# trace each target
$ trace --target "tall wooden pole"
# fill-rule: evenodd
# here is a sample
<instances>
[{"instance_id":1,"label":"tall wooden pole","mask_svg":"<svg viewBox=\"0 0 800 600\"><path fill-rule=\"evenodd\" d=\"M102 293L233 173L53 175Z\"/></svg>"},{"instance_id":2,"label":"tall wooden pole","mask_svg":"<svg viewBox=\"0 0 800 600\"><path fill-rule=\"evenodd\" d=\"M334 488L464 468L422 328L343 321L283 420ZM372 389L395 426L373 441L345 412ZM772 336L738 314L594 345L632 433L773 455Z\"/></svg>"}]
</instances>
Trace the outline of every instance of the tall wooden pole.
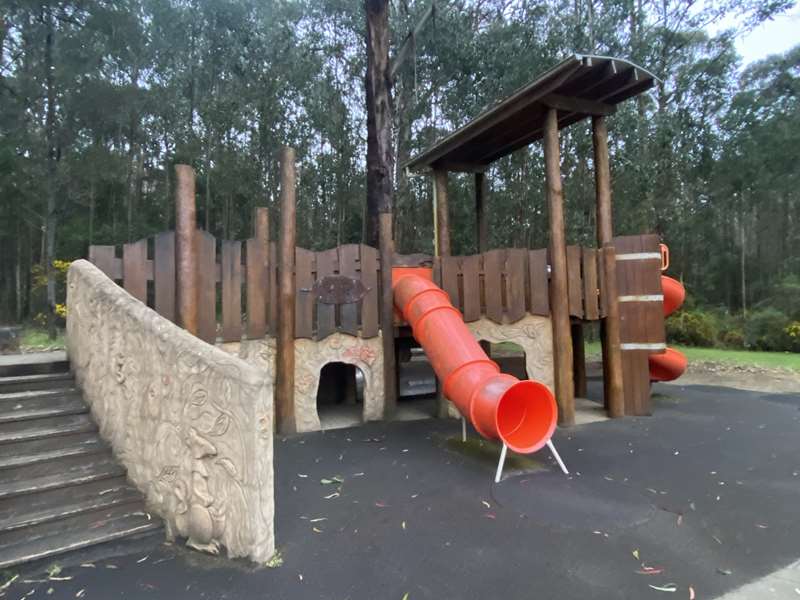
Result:
<instances>
[{"instance_id":1,"label":"tall wooden pole","mask_svg":"<svg viewBox=\"0 0 800 600\"><path fill-rule=\"evenodd\" d=\"M544 130L544 148L546 193L549 211L551 280L550 285L550 299L552 324L556 398L559 408L559 424L567 426L574 424L573 358L568 299L567 259L563 202L564 202L560 165L559 135L556 109L547 109Z\"/></svg>"},{"instance_id":2,"label":"tall wooden pole","mask_svg":"<svg viewBox=\"0 0 800 600\"><path fill-rule=\"evenodd\" d=\"M449 222L448 187L448 172L441 170L434 170L434 179L436 198L436 224L437 244L436 251L438 256L447 256L451 255L450 231Z\"/></svg>"},{"instance_id":3,"label":"tall wooden pole","mask_svg":"<svg viewBox=\"0 0 800 600\"><path fill-rule=\"evenodd\" d=\"M451 256L451 249L449 219L448 188L448 175L447 171L441 170L434 170L435 198L436 204L435 208L436 232L436 255L440 257ZM444 395L440 385L438 385L437 402L437 414L439 418L446 418L448 415L448 400Z\"/></svg>"},{"instance_id":4,"label":"tall wooden pole","mask_svg":"<svg viewBox=\"0 0 800 600\"><path fill-rule=\"evenodd\" d=\"M395 351L394 308L392 280L392 269L394 252L393 227L393 216L391 212L380 212L379 217L379 247L381 267L381 306L380 310L383 357L384 391L384 418L389 419L393 417L396 409L397 401L397 367Z\"/></svg>"},{"instance_id":5,"label":"tall wooden pole","mask_svg":"<svg viewBox=\"0 0 800 600\"><path fill-rule=\"evenodd\" d=\"M485 253L488 249L488 216L486 210L486 205L488 194L488 183L484 172L477 172L475 175L475 198L476 228L477 248L479 253Z\"/></svg>"},{"instance_id":6,"label":"tall wooden pole","mask_svg":"<svg viewBox=\"0 0 800 600\"><path fill-rule=\"evenodd\" d=\"M296 181L294 148L284 147L281 149L280 166L280 228L279 253L278 327L276 358L275 401L277 428L280 433L296 433L296 425L294 405L294 382L295 360L294 350L295 326L295 279L294 275L296 239L296 208L295 193Z\"/></svg>"},{"instance_id":7,"label":"tall wooden pole","mask_svg":"<svg viewBox=\"0 0 800 600\"><path fill-rule=\"evenodd\" d=\"M175 251L176 267L176 298L178 322L181 326L194 335L198 334L198 296L196 256L196 219L195 172L191 166L178 163L175 167L176 181L176 195L175 199L176 219Z\"/></svg>"},{"instance_id":8,"label":"tall wooden pole","mask_svg":"<svg viewBox=\"0 0 800 600\"><path fill-rule=\"evenodd\" d=\"M268 245L270 237L269 214L269 209L265 207L256 207L254 210L254 237L263 245Z\"/></svg>"},{"instance_id":9,"label":"tall wooden pole","mask_svg":"<svg viewBox=\"0 0 800 600\"><path fill-rule=\"evenodd\" d=\"M598 245L602 250L606 300L606 317L601 323L601 333L604 381L604 400L609 417L620 417L624 415L624 390L622 357L620 343L620 321L618 297L616 281L616 262L612 244L613 232L611 198L611 182L607 127L604 116L597 116L592 118L594 159L595 166L597 239Z\"/></svg>"}]
</instances>

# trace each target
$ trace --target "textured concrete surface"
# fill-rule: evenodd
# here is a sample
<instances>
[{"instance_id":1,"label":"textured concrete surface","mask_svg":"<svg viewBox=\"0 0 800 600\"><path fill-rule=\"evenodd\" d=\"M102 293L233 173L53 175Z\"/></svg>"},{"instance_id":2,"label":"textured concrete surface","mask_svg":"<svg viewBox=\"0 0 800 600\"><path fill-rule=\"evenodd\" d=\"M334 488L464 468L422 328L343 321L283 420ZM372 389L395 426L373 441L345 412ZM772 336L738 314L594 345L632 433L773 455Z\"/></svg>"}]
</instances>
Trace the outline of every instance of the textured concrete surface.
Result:
<instances>
[{"instance_id":1,"label":"textured concrete surface","mask_svg":"<svg viewBox=\"0 0 800 600\"><path fill-rule=\"evenodd\" d=\"M86 260L73 261L68 274L68 351L75 376L103 436L111 445L118 460L127 468L129 478L145 495L149 508L165 519L170 535L188 539L190 546L216 554L223 546L229 556L265 561L274 553L273 425L272 382L268 371L260 370L185 332L127 293Z\"/></svg>"},{"instance_id":2,"label":"textured concrete surface","mask_svg":"<svg viewBox=\"0 0 800 600\"><path fill-rule=\"evenodd\" d=\"M52 586L54 598L80 598L375 599L516 598L601 599L689 598L690 586L698 599L712 599L782 570L800 559L800 521L797 517L800 494L800 395L761 395L709 387L656 386L655 416L605 421L558 431L555 442L574 475L563 477L545 451L524 462L500 484L491 484L497 451L475 452L474 444L461 450L459 422L435 420L371 424L354 429L314 433L276 441L277 537L283 563L279 567L260 569L167 546L62 572L68 581L12 584L6 595L17 599L34 587L39 598ZM729 598L793 598L793 580L775 592ZM675 594L652 589L670 584L675 584ZM600 393L592 381L589 396Z\"/></svg>"}]
</instances>

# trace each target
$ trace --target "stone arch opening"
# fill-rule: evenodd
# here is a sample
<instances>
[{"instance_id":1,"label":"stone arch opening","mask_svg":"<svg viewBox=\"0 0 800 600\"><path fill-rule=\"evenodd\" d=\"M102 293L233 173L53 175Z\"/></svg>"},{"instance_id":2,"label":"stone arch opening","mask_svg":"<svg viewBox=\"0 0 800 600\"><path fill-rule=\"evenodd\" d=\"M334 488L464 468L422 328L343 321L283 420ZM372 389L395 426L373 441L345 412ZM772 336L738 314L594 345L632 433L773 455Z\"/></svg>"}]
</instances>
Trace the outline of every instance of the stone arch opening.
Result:
<instances>
[{"instance_id":1,"label":"stone arch opening","mask_svg":"<svg viewBox=\"0 0 800 600\"><path fill-rule=\"evenodd\" d=\"M520 345L514 342L509 341L505 341L500 343L493 343L489 344L492 359L498 364L502 372L512 375L520 379L529 379L526 363L527 359L525 349Z\"/></svg>"},{"instance_id":2,"label":"stone arch opening","mask_svg":"<svg viewBox=\"0 0 800 600\"><path fill-rule=\"evenodd\" d=\"M320 371L316 402L317 411L322 430L349 427L363 423L363 412L366 381L364 374L359 367L354 364L336 361L326 363Z\"/></svg>"}]
</instances>

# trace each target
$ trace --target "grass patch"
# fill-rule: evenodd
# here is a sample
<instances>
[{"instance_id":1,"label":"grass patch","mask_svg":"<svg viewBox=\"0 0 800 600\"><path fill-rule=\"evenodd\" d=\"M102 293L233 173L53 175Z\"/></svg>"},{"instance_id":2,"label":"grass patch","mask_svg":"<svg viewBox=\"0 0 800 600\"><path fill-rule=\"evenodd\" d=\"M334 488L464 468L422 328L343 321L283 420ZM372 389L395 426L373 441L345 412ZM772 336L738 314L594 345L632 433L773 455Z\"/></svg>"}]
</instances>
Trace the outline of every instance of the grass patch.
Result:
<instances>
[{"instance_id":1,"label":"grass patch","mask_svg":"<svg viewBox=\"0 0 800 600\"><path fill-rule=\"evenodd\" d=\"M780 368L800 371L800 353L752 351L680 346L673 346L686 355L690 364L694 361L699 361L732 364L746 366L756 366L764 368ZM600 342L590 342L585 345L586 359L599 360L601 356L601 347Z\"/></svg>"},{"instance_id":2,"label":"grass patch","mask_svg":"<svg viewBox=\"0 0 800 600\"><path fill-rule=\"evenodd\" d=\"M65 331L62 329L58 329L56 339L52 340L49 338L48 333L45 329L26 327L23 331L20 343L21 349L25 351L41 350L46 349L63 349L66 347L65 336Z\"/></svg>"}]
</instances>

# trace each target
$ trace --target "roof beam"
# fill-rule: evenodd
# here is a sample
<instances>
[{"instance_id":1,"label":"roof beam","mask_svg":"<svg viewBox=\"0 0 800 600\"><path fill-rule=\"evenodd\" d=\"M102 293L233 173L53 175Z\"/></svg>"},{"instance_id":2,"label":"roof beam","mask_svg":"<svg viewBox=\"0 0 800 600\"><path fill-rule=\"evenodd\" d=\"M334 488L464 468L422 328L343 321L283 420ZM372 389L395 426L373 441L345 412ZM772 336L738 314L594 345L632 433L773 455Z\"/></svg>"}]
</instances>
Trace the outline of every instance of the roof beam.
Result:
<instances>
[{"instance_id":1,"label":"roof beam","mask_svg":"<svg viewBox=\"0 0 800 600\"><path fill-rule=\"evenodd\" d=\"M527 87L519 93L513 95L490 109L467 125L457 130L439 142L427 151L411 160L407 165L411 170L415 170L422 165L430 165L442 158L454 148L465 143L491 128L508 116L509 112L521 109L534 104L544 96L556 89L582 68L582 61L567 64L557 76L539 90L535 90L532 95Z\"/></svg>"},{"instance_id":2,"label":"roof beam","mask_svg":"<svg viewBox=\"0 0 800 600\"><path fill-rule=\"evenodd\" d=\"M594 116L606 116L614 114L616 110L615 106L601 102L594 101L572 96L566 96L558 94L549 94L542 99L542 103L550 108L554 108L561 112L570 112Z\"/></svg>"}]
</instances>

